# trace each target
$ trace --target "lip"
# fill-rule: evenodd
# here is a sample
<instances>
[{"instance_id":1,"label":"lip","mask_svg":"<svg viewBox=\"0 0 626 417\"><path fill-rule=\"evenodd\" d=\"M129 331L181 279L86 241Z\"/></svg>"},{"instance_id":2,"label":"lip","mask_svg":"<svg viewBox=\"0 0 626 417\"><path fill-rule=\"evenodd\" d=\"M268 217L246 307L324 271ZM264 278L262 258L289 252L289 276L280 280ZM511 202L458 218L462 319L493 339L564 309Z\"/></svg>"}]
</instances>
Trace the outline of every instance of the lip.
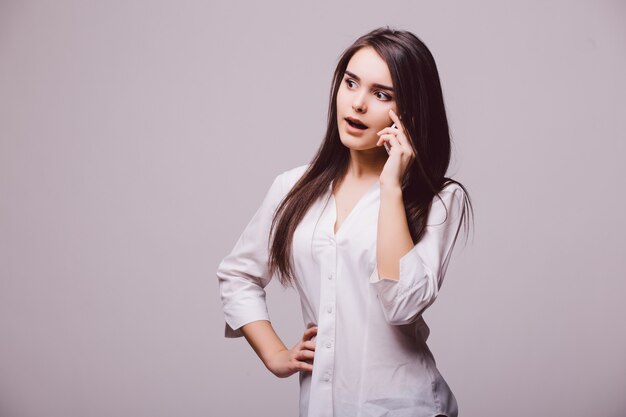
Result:
<instances>
[{"instance_id":1,"label":"lip","mask_svg":"<svg viewBox=\"0 0 626 417\"><path fill-rule=\"evenodd\" d=\"M368 129L359 129L352 126L346 121L348 120L344 120L345 129L346 133L350 135L350 136L357 137L363 136L367 130Z\"/></svg>"},{"instance_id":2,"label":"lip","mask_svg":"<svg viewBox=\"0 0 626 417\"><path fill-rule=\"evenodd\" d=\"M347 116L349 117L345 117L345 120L349 120L353 122L361 124L367 127L366 128L367 130L368 126L359 119L357 118L351 117ZM363 129L361 130L366 130L364 129Z\"/></svg>"}]
</instances>

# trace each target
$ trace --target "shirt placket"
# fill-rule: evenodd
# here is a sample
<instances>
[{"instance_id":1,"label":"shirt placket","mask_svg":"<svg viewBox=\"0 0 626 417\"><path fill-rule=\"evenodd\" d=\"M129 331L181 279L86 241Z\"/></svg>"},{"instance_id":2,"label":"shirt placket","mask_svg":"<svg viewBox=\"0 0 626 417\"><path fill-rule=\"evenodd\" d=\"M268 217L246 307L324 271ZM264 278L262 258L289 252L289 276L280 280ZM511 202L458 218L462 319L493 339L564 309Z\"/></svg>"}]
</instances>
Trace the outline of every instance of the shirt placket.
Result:
<instances>
[{"instance_id":1,"label":"shirt placket","mask_svg":"<svg viewBox=\"0 0 626 417\"><path fill-rule=\"evenodd\" d=\"M337 243L335 237L329 237L327 253L328 261L321 269L320 300L318 326L318 330L316 338L316 348L314 361L315 365L315 371L312 376L312 386L309 415L311 417L333 417L333 385L335 350L336 308L336 299Z\"/></svg>"}]
</instances>

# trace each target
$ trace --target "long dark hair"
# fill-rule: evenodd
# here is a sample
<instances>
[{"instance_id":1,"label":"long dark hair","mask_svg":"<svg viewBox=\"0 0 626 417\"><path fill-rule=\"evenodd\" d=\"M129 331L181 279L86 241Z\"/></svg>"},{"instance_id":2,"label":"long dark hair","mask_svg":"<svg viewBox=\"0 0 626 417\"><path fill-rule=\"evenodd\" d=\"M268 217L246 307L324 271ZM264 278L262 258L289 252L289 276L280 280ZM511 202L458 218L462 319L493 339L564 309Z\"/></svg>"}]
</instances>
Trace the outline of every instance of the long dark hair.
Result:
<instances>
[{"instance_id":1,"label":"long dark hair","mask_svg":"<svg viewBox=\"0 0 626 417\"><path fill-rule=\"evenodd\" d=\"M410 231L414 244L420 240L425 230L430 203L446 184L453 182L459 185L465 193L462 219L466 228L466 241L468 227L466 215L468 206L473 211L467 190L461 183L445 176L450 160L451 142L440 81L434 58L424 43L411 32L387 28L377 28L357 39L341 56L334 73L329 104L327 128L323 142L306 171L285 197L276 209L270 230L269 269L271 274L277 272L282 286L292 286L294 274L290 260L293 234L310 207L318 198L326 193L333 180L343 178L347 170L350 156L349 150L340 140L337 122L336 98L347 66L352 56L362 47L372 47L382 58L389 68L396 96L397 113L403 122L415 153L415 159L408 169L402 183L403 198Z\"/></svg>"}]
</instances>

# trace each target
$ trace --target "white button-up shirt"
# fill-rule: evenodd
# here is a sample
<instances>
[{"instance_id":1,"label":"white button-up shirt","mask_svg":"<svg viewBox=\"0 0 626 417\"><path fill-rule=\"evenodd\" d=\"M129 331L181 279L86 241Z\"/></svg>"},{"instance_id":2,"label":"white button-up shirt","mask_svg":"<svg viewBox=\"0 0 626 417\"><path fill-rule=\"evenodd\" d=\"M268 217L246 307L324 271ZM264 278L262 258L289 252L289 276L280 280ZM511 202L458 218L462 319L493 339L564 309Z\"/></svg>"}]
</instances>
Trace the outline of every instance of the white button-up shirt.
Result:
<instances>
[{"instance_id":1,"label":"white button-up shirt","mask_svg":"<svg viewBox=\"0 0 626 417\"><path fill-rule=\"evenodd\" d=\"M434 359L426 343L430 331L421 314L437 297L459 229L463 205L463 190L456 183L448 184L432 202L426 230L421 240L400 260L400 280L379 277L376 262L376 244L381 185L377 180L360 199L335 234L336 206L331 185L325 195L313 204L294 233L292 250L296 288L299 294L305 327L318 326L313 372L300 372L300 417L364 417L387 416L433 417L439 414L457 416L457 403L448 385L436 368ZM217 271L226 323L225 337L242 337L240 327L255 320L269 320L264 289L272 277L268 273L268 237L273 214L279 203L309 166L303 165L284 172L276 177L260 206L239 238L230 254L223 259Z\"/></svg>"}]
</instances>

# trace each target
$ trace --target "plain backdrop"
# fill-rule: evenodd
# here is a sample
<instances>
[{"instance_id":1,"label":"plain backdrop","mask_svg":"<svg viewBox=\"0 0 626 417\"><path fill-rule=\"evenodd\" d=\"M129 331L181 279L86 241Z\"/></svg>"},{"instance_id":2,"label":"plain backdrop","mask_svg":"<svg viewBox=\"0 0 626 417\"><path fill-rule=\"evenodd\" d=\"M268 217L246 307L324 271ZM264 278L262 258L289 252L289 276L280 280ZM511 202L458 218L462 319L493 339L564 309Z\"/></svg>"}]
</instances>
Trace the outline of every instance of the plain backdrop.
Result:
<instances>
[{"instance_id":1,"label":"plain backdrop","mask_svg":"<svg viewBox=\"0 0 626 417\"><path fill-rule=\"evenodd\" d=\"M215 272L258 207L276 174L311 161L324 133L332 72L342 51L359 36L381 25L412 31L430 47L439 68L453 141L453 159L448 174L467 186L476 213L474 234L457 242L440 297L424 315L432 331L429 342L439 368L456 395L462 417L528 416L619 417L626 416L626 261L624 240L626 203L623 163L626 145L626 1L363 1L339 2L135 1L0 1L0 417L296 416L298 396L298 376L280 380L268 372L244 339L225 339L223 317ZM274 281L267 287L269 311L276 330L290 348L304 328L297 294Z\"/></svg>"}]
</instances>

